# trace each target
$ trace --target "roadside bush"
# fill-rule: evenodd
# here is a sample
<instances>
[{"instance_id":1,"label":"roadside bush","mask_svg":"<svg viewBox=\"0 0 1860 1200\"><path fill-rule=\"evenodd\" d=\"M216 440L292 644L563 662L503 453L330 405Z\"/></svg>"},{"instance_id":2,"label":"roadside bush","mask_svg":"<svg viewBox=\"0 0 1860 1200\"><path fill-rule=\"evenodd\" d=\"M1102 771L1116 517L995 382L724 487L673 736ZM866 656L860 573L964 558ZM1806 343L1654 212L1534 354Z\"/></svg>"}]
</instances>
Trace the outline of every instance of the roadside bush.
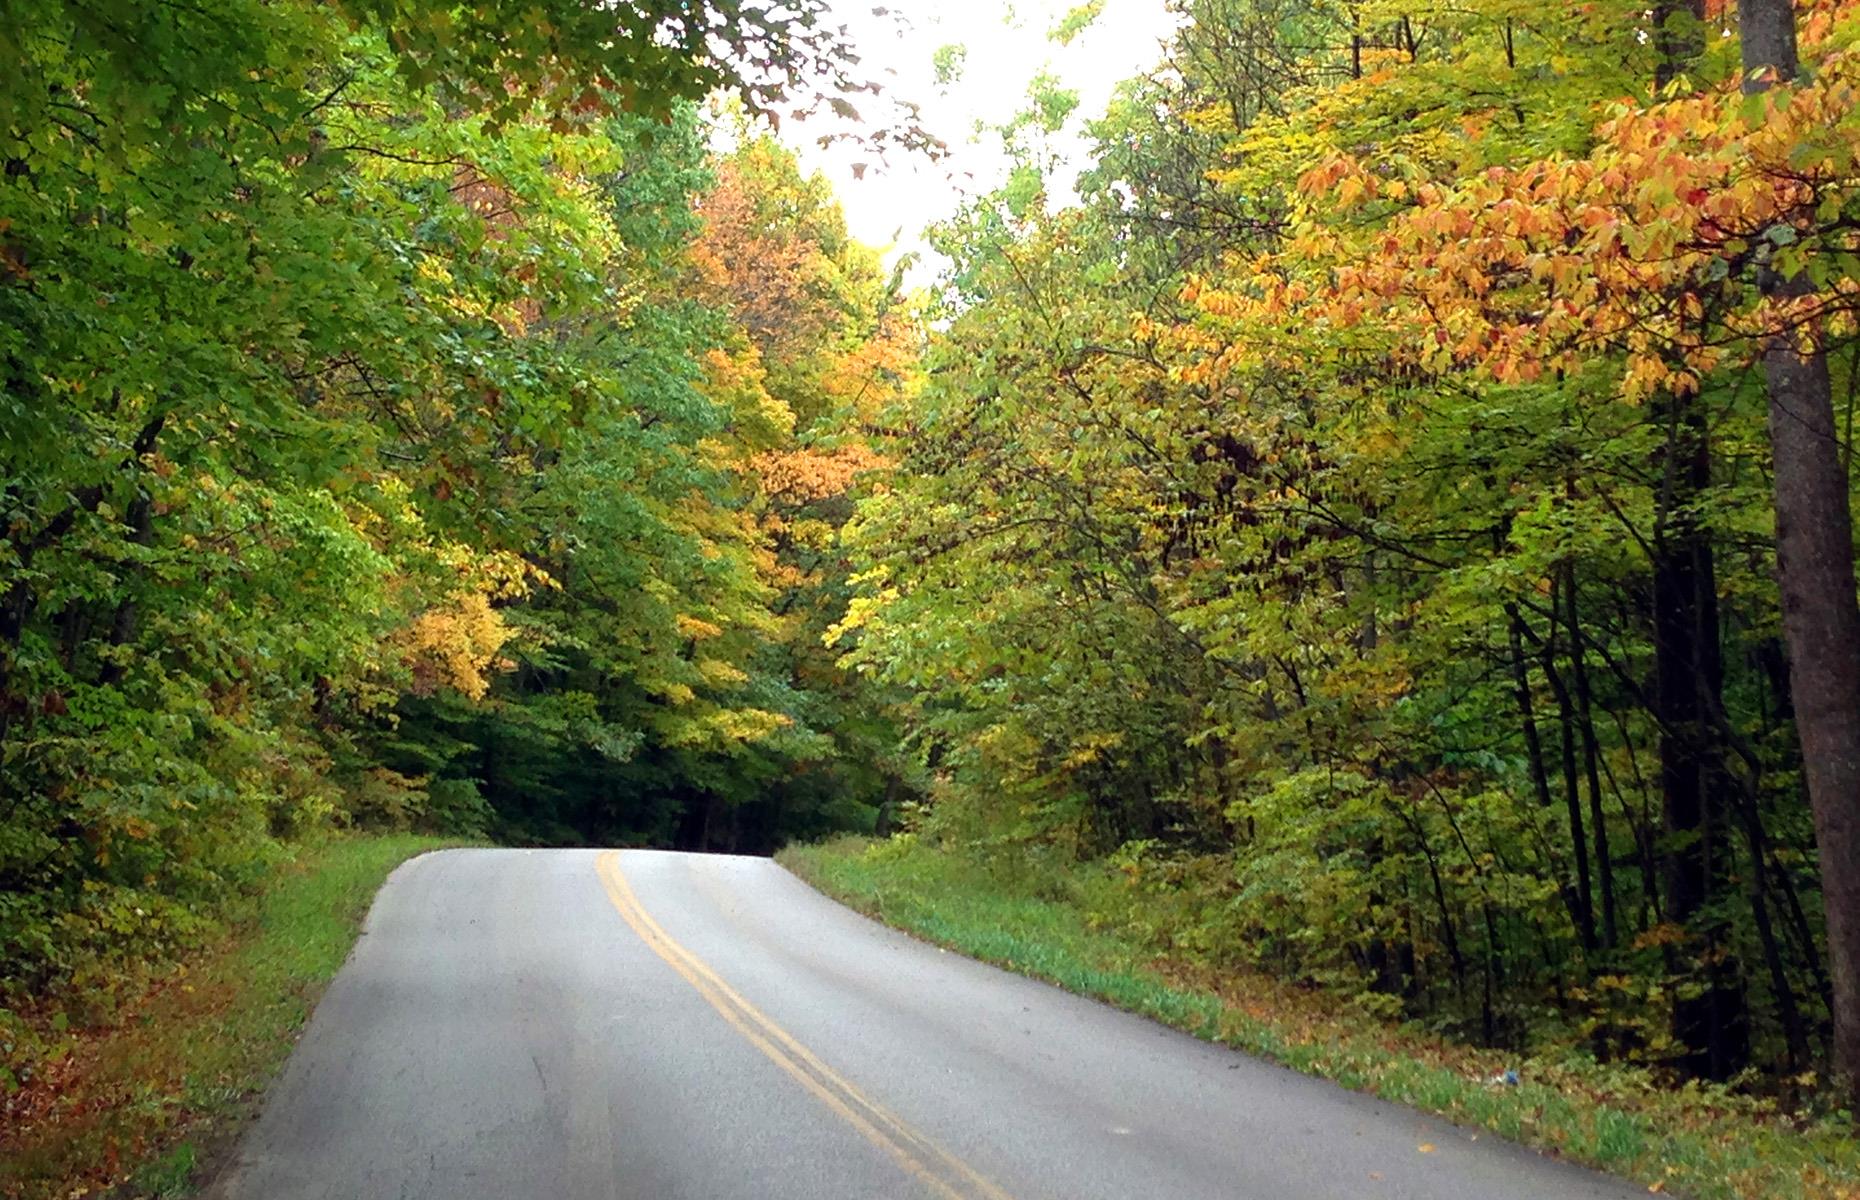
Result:
<instances>
[{"instance_id":1,"label":"roadside bush","mask_svg":"<svg viewBox=\"0 0 1860 1200\"><path fill-rule=\"evenodd\" d=\"M425 813L419 824L425 829L435 833L458 837L481 838L486 836L495 817L492 809L472 779L455 778L435 780L427 786Z\"/></svg>"}]
</instances>

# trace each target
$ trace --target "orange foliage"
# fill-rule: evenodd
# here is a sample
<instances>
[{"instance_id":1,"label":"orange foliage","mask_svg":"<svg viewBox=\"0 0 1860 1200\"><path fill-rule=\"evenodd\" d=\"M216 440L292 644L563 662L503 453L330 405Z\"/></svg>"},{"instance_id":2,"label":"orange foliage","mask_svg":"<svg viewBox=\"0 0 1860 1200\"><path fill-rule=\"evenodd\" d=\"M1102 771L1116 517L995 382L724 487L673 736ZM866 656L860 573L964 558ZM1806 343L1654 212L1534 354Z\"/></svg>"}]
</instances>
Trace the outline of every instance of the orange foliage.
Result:
<instances>
[{"instance_id":1,"label":"orange foliage","mask_svg":"<svg viewBox=\"0 0 1860 1200\"><path fill-rule=\"evenodd\" d=\"M834 356L820 384L832 407L866 423L875 422L883 409L895 401L901 384L915 371L920 355L921 330L904 310L895 307L882 316L872 334L848 350Z\"/></svg>"},{"instance_id":2,"label":"orange foliage","mask_svg":"<svg viewBox=\"0 0 1860 1200\"><path fill-rule=\"evenodd\" d=\"M1596 147L1583 159L1548 159L1517 168L1496 167L1453 185L1385 177L1363 162L1337 156L1299 180L1306 217L1282 254L1256 259L1241 288L1217 289L1192 282L1184 297L1208 314L1289 335L1232 340L1208 328L1182 338L1207 357L1182 373L1204 380L1271 359L1274 345L1298 342L1289 334L1316 321L1341 332L1368 326L1389 331L1396 355L1434 372L1475 365L1504 382L1525 382L1584 362L1600 347L1628 352L1623 392L1632 399L1662 388L1687 387L1777 331L1850 331L1860 304L1860 280L1842 275L1813 295L1761 298L1738 282L1763 265L1793 272L1820 256L1860 252L1860 235L1818 221L1860 190L1860 168L1849 131L1860 116L1860 55L1841 49L1824 56L1810 83L1746 98L1730 84L1715 92L1648 105L1622 105L1599 127Z\"/></svg>"},{"instance_id":3,"label":"orange foliage","mask_svg":"<svg viewBox=\"0 0 1860 1200\"><path fill-rule=\"evenodd\" d=\"M760 210L755 181L746 177L744 166L726 159L717 166L717 186L702 201L703 232L692 252L703 298L733 313L765 359L775 363L793 360L821 342L842 317L832 301L830 266L818 243L766 220Z\"/></svg>"},{"instance_id":4,"label":"orange foliage","mask_svg":"<svg viewBox=\"0 0 1860 1200\"><path fill-rule=\"evenodd\" d=\"M757 454L751 460L751 469L760 477L763 493L780 504L799 505L845 494L858 474L886 467L888 461L865 445L855 444L828 450L806 448Z\"/></svg>"}]
</instances>

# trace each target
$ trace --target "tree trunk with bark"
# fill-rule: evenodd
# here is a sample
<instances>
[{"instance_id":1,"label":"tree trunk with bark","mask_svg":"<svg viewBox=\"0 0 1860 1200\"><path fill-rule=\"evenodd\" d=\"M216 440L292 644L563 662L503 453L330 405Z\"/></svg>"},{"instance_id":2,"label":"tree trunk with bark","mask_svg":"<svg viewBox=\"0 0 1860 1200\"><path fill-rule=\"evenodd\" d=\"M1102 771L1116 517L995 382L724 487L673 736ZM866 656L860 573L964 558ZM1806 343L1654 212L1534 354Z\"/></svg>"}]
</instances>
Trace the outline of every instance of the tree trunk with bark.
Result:
<instances>
[{"instance_id":1,"label":"tree trunk with bark","mask_svg":"<svg viewBox=\"0 0 1860 1200\"><path fill-rule=\"evenodd\" d=\"M1810 329L1778 329L1762 346L1774 464L1778 577L1784 633L1790 660L1791 693L1816 833L1827 925L1833 1018L1832 1070L1852 1096L1860 1089L1860 608L1857 604L1848 477L1834 417L1829 366ZM1759 92L1794 79L1798 66L1794 12L1790 0L1743 0L1738 7L1746 91ZM1766 296L1785 300L1809 294L1808 279L1765 271L1758 282Z\"/></svg>"}]
</instances>

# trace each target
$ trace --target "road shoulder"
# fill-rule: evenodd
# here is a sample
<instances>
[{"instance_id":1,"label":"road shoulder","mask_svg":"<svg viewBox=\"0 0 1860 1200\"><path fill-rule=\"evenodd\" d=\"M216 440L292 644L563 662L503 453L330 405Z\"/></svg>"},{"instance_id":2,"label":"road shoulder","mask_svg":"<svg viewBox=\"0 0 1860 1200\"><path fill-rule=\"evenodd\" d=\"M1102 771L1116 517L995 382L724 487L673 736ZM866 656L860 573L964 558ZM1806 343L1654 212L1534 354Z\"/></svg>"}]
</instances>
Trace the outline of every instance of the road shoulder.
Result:
<instances>
[{"instance_id":1,"label":"road shoulder","mask_svg":"<svg viewBox=\"0 0 1860 1200\"><path fill-rule=\"evenodd\" d=\"M1860 1195L1860 1142L1831 1121L1805 1122L1767 1111L1754 1101L1696 1090L1683 1093L1653 1087L1644 1074L1582 1063L1519 1061L1366 1019L1301 989L1213 972L1160 957L1133 937L1093 925L1085 912L1060 898L1040 895L909 837L883 842L852 838L783 851L777 861L816 889L868 916L933 943L1106 1002L1206 1039L1634 1181L1651 1191L1711 1198L1819 1198ZM1502 1082L1507 1070L1516 1071L1519 1083Z\"/></svg>"},{"instance_id":2,"label":"road shoulder","mask_svg":"<svg viewBox=\"0 0 1860 1200\"><path fill-rule=\"evenodd\" d=\"M52 1010L33 1014L41 1064L31 1080L5 1100L6 1121L0 1134L0 1195L19 1200L105 1193L120 1197L188 1195L205 1181L264 1097L322 992L350 953L374 895L391 872L411 858L458 842L414 835L352 836L301 847L258 898L253 917L168 969L130 1002L89 1022L71 1022Z\"/></svg>"}]
</instances>

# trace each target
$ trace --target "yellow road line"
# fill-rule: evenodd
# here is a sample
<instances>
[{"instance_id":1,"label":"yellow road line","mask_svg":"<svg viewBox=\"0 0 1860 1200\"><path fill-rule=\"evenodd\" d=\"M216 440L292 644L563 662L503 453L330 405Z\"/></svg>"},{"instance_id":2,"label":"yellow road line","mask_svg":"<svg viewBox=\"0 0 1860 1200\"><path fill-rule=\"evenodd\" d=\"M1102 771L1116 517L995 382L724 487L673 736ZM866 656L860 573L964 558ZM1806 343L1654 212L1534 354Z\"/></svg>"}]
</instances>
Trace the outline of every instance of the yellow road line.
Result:
<instances>
[{"instance_id":1,"label":"yellow road line","mask_svg":"<svg viewBox=\"0 0 1860 1200\"><path fill-rule=\"evenodd\" d=\"M606 851L597 858L597 875L618 913L648 947L686 980L735 1030L830 1109L945 1200L968 1200L975 1195L990 1200L1012 1200L1007 1193L960 1159L906 1123L829 1066L716 975L708 965L670 937L644 909L621 870L618 851ZM952 1176L965 1187L954 1186L946 1176Z\"/></svg>"}]
</instances>

